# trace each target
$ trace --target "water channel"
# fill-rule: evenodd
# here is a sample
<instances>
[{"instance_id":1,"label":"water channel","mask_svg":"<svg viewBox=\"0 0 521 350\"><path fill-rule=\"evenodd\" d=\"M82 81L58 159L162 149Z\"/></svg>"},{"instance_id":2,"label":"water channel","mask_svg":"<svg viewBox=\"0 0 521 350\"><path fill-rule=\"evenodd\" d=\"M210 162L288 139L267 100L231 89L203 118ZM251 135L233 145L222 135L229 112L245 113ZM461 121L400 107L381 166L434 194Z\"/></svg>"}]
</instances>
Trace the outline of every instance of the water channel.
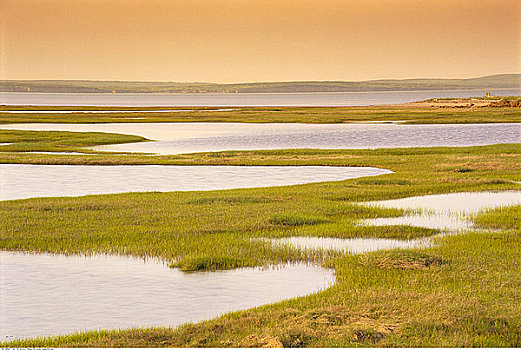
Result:
<instances>
[{"instance_id":1,"label":"water channel","mask_svg":"<svg viewBox=\"0 0 521 350\"><path fill-rule=\"evenodd\" d=\"M103 132L138 135L156 141L102 146L93 147L99 151L141 152L165 155L171 154L233 150L290 149L301 148L324 149L365 149L407 147L476 146L503 143L519 143L521 139L521 124L515 123L487 124L440 124L424 125L374 124L324 124L270 123L261 124L243 123L111 123L107 124L17 124L1 125L0 129L15 130L69 131L78 132Z\"/></svg>"},{"instance_id":2,"label":"water channel","mask_svg":"<svg viewBox=\"0 0 521 350\"><path fill-rule=\"evenodd\" d=\"M47 105L72 106L134 106L138 107L161 106L186 106L190 107L203 106L338 106L359 106L402 103L429 99L450 97L459 98L483 96L487 93L497 96L508 96L521 95L521 89L476 89L442 90L392 91L344 92L323 92L311 93L307 92L281 93L169 93L70 93L6 92L0 93L1 104L12 105L26 105L43 106Z\"/></svg>"},{"instance_id":3,"label":"water channel","mask_svg":"<svg viewBox=\"0 0 521 350\"><path fill-rule=\"evenodd\" d=\"M0 164L0 200L7 200L37 197L53 197L130 192L215 190L222 189L279 186L341 180L392 173L390 170L368 167L291 166L172 166L150 165L137 166L133 165L111 166L47 165L11 164Z\"/></svg>"}]
</instances>

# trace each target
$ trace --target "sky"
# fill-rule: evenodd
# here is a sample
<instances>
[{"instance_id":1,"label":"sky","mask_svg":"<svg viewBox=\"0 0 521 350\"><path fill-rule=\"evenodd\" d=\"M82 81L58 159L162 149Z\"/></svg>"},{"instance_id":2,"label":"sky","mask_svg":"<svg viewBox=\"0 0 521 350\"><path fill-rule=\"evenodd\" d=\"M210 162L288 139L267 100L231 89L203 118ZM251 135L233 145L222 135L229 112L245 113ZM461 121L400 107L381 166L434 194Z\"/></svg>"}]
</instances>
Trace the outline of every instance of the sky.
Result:
<instances>
[{"instance_id":1,"label":"sky","mask_svg":"<svg viewBox=\"0 0 521 350\"><path fill-rule=\"evenodd\" d=\"M0 0L0 79L66 79L207 82L297 81L308 80L359 80L426 77L435 78L465 78L493 74L521 72L521 1L516 0L166 0Z\"/></svg>"}]
</instances>

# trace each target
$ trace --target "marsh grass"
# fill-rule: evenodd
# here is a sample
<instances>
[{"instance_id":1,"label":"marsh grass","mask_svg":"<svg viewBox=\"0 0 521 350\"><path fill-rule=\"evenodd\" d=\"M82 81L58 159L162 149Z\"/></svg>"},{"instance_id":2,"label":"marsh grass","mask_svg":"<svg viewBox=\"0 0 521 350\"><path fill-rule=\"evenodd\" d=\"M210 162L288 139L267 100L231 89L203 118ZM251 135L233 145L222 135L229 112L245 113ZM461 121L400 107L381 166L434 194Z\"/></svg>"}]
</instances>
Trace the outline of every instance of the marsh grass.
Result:
<instances>
[{"instance_id":1,"label":"marsh grass","mask_svg":"<svg viewBox=\"0 0 521 350\"><path fill-rule=\"evenodd\" d=\"M68 109L95 110L97 107L41 107L19 106L0 106L0 124L17 123L135 123L138 117L140 123L155 122L234 122L257 123L352 123L382 121L380 122L399 121L407 124L470 123L494 123L521 122L521 115L518 108L514 107L454 108L441 109L437 107L421 106L390 106L339 107L233 107L233 110L217 111L210 108L195 108L191 110L174 112L118 113L103 114L87 113L55 114L44 113L18 114L2 113L2 110L57 110ZM103 107L102 110L131 110L132 108ZM149 110L160 108L138 108ZM166 107L171 109L176 107Z\"/></svg>"},{"instance_id":2,"label":"marsh grass","mask_svg":"<svg viewBox=\"0 0 521 350\"><path fill-rule=\"evenodd\" d=\"M361 255L338 257L328 263L336 269L337 285L319 293L253 309L228 314L216 319L195 324L186 324L175 329L165 328L137 329L91 332L59 337L11 342L2 344L6 346L42 347L86 346L109 347L149 346L170 347L239 347L251 344L278 343L294 347L397 347L518 347L521 343L521 303L518 297L521 280L518 270L521 253L521 234L517 233L470 233L443 237L436 246L422 250L368 253Z\"/></svg>"},{"instance_id":3,"label":"marsh grass","mask_svg":"<svg viewBox=\"0 0 521 350\"><path fill-rule=\"evenodd\" d=\"M89 196L74 198L54 198L5 201L0 203L0 249L73 254L87 251L142 256L153 256L176 262L197 261L198 256L212 262L192 265L213 268L263 265L281 262L305 260L323 262L323 257L316 255L309 256L295 249L279 248L252 238L302 236L348 238L360 237L409 239L434 235L439 231L409 226L359 226L357 221L369 218L394 217L406 214L403 210L361 206L356 204L365 201L399 198L417 195L466 191L519 189L521 185L509 181L520 177L517 165L521 162L520 145L497 145L492 146L457 148L429 148L331 151L315 150L260 151L256 152L224 152L220 159L211 158L211 164L243 165L290 164L306 165L373 166L391 169L394 173L371 178L291 186L202 192L134 193ZM148 163L160 163L168 159L167 163L190 164L208 164L205 153L173 157L146 157ZM464 173L454 172L452 167L470 163L475 171ZM139 156L127 158L123 156L119 160L124 164L135 163ZM112 161L116 156L90 156L99 160ZM222 262L214 263L212 258L222 258ZM68 159L82 159L86 157L74 156ZM238 260L228 260L224 257L232 257ZM285 159L298 157L296 161Z\"/></svg>"},{"instance_id":4,"label":"marsh grass","mask_svg":"<svg viewBox=\"0 0 521 350\"><path fill-rule=\"evenodd\" d=\"M230 256L198 256L192 257L188 256L181 259L181 260L171 264L170 267L174 267L178 268L182 271L189 272L193 271L206 270L213 270L232 269L252 264L244 261L245 260L240 259Z\"/></svg>"},{"instance_id":5,"label":"marsh grass","mask_svg":"<svg viewBox=\"0 0 521 350\"><path fill-rule=\"evenodd\" d=\"M436 256L413 250L395 250L383 252L377 255L363 255L359 262L362 265L369 268L400 269L423 269L428 268L434 265L440 265L449 263L448 261Z\"/></svg>"},{"instance_id":6,"label":"marsh grass","mask_svg":"<svg viewBox=\"0 0 521 350\"><path fill-rule=\"evenodd\" d=\"M70 152L95 153L84 148L90 146L137 142L147 141L146 139L139 136L96 132L75 132L47 131L43 132L37 131L7 130L0 130L0 143L12 143L8 145L0 146L0 152L36 152L40 151L49 152Z\"/></svg>"},{"instance_id":7,"label":"marsh grass","mask_svg":"<svg viewBox=\"0 0 521 350\"><path fill-rule=\"evenodd\" d=\"M493 210L489 210L483 211L477 215L473 219L474 223L479 227L486 229L503 230L515 229L516 230L521 230L521 206L517 206L505 207Z\"/></svg>"},{"instance_id":8,"label":"marsh grass","mask_svg":"<svg viewBox=\"0 0 521 350\"><path fill-rule=\"evenodd\" d=\"M183 325L176 329L160 328L89 332L51 338L7 342L1 346L48 347L114 347L163 346L235 347L265 343L307 347L408 346L418 347L471 346L515 347L521 345L521 311L519 262L521 258L521 235L518 222L520 206L486 212L474 219L479 225L508 231L481 233L473 232L436 238L436 245L420 250L377 252L359 255L323 254L274 245L262 239L293 236L397 238L404 239L433 235L438 231L406 226L358 227L356 222L362 218L403 216L403 210L359 206L355 203L430 194L468 191L521 189L521 168L521 148L517 145L495 145L479 147L358 150L302 150L227 152L160 157L100 155L84 156L1 155L1 162L31 162L37 164L177 164L374 166L394 170L393 174L370 178L292 186L201 192L133 193L64 198L40 198L0 202L0 248L6 250L82 254L95 252L159 257L186 271L268 265L289 261L316 262L335 269L337 284L319 293L253 309L228 314L206 322ZM454 171L468 167L470 172Z\"/></svg>"},{"instance_id":9,"label":"marsh grass","mask_svg":"<svg viewBox=\"0 0 521 350\"><path fill-rule=\"evenodd\" d=\"M295 226L312 225L323 224L329 221L318 217L313 217L307 216L309 217L294 215L282 214L278 214L273 216L269 219L269 223L277 226L288 227Z\"/></svg>"}]
</instances>

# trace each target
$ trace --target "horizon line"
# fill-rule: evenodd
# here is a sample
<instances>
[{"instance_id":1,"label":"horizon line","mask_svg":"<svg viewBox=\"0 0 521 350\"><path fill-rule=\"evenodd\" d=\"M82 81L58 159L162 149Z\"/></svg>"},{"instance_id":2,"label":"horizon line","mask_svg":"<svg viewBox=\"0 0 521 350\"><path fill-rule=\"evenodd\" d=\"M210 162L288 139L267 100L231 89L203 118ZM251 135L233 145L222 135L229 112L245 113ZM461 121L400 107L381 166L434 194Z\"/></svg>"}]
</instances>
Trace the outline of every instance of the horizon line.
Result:
<instances>
[{"instance_id":1,"label":"horizon line","mask_svg":"<svg viewBox=\"0 0 521 350\"><path fill-rule=\"evenodd\" d=\"M68 81L72 82L76 81L91 82L125 82L148 83L165 83L188 84L199 84L222 85L258 84L281 83L358 83L382 81L397 81L420 80L467 80L506 75L521 75L521 71L517 73L502 73L468 77L463 78L461 77L449 77L451 78L443 77L439 78L427 77L399 78L383 78L363 80L287 80L265 81L252 81L230 82L216 82L194 81L170 81L148 80L111 80L89 79L0 79L0 82L25 81L27 82L32 81Z\"/></svg>"}]
</instances>

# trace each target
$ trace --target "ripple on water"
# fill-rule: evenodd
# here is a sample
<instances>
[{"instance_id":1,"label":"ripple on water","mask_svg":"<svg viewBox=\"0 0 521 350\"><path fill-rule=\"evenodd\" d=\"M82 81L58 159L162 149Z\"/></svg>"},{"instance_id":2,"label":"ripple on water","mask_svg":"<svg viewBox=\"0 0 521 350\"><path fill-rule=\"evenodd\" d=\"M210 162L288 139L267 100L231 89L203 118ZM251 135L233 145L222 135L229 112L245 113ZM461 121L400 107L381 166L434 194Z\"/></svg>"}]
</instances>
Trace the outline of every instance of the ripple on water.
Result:
<instances>
[{"instance_id":1,"label":"ripple on water","mask_svg":"<svg viewBox=\"0 0 521 350\"><path fill-rule=\"evenodd\" d=\"M300 148L325 149L364 149L406 147L473 146L507 143L519 143L521 132L520 124L512 123L490 124L439 124L417 125L373 124L323 124L271 123L256 124L250 123L109 123L105 124L23 124L1 125L0 129L75 131L107 132L137 135L156 141L100 146L93 147L97 151L140 152L162 154L171 154L236 150L292 149Z\"/></svg>"},{"instance_id":2,"label":"ripple on water","mask_svg":"<svg viewBox=\"0 0 521 350\"><path fill-rule=\"evenodd\" d=\"M0 178L2 182L2 191L0 191L0 200L5 200L41 197L74 196L93 194L157 191L188 191L295 185L315 182L334 181L392 173L390 170L366 167L293 166L163 166L157 165L135 166L96 166L0 164Z\"/></svg>"},{"instance_id":3,"label":"ripple on water","mask_svg":"<svg viewBox=\"0 0 521 350\"><path fill-rule=\"evenodd\" d=\"M252 268L210 272L183 273L156 260L143 261L143 259L119 256L96 255L87 257L40 254L36 255L0 251L0 310L0 340L7 340L20 338L62 334L84 330L124 328L134 326L174 326L184 323L212 318L231 311L249 308L311 293L327 288L334 283L335 278L332 270L305 264L291 264L268 269Z\"/></svg>"}]
</instances>

